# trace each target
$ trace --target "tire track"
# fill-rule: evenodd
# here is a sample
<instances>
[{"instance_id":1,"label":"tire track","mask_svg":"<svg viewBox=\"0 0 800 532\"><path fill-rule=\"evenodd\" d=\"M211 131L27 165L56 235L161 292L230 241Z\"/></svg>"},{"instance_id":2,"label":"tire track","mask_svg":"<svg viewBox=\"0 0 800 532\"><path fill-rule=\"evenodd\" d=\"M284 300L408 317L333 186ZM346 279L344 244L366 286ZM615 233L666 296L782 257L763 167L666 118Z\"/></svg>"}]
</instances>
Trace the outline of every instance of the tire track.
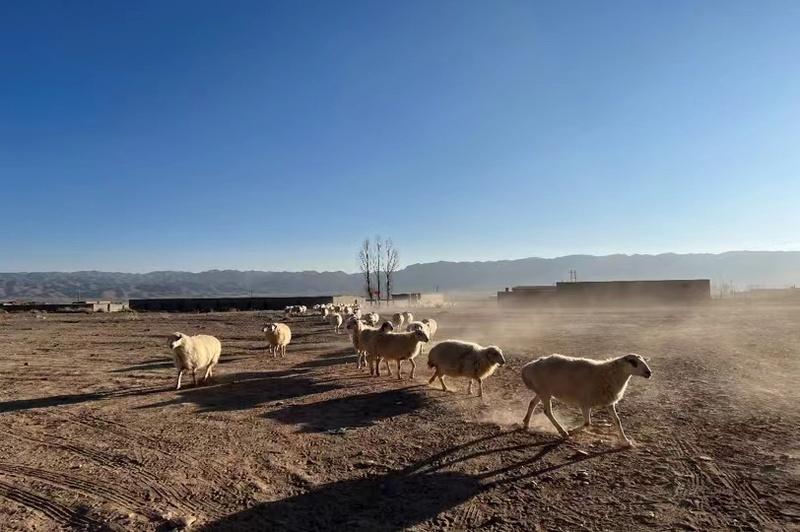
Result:
<instances>
[{"instance_id":1,"label":"tire track","mask_svg":"<svg viewBox=\"0 0 800 532\"><path fill-rule=\"evenodd\" d=\"M172 463L176 463L193 471L198 471L215 487L215 491L230 489L231 475L225 470L221 469L222 465L212 459L202 458L194 458L190 453L194 450L183 442L177 442L156 438L140 432L133 430L122 424L89 414L82 415L67 413L63 413L68 422L76 423L101 433L107 438L110 433L125 441L129 445L134 440L144 451L152 451L168 459ZM213 498L205 498L201 502L197 500L188 488L183 488L189 493L188 497L176 495L176 499L184 501L195 500L191 505L194 513L200 513L210 516L219 516L226 513L225 506ZM148 472L150 480L162 490L173 490L160 483L159 479ZM139 471L146 471L142 467Z\"/></svg>"},{"instance_id":2,"label":"tire track","mask_svg":"<svg viewBox=\"0 0 800 532\"><path fill-rule=\"evenodd\" d=\"M160 497L162 501L180 512L197 513L207 512L206 508L193 501L194 497L190 490L185 485L178 483L179 489L162 483L158 477L146 469L142 468L134 461L130 459L67 443L59 443L47 441L19 434L5 433L7 435L26 441L64 450L88 458L103 467L113 470L117 473L119 468L124 468L124 474L129 476L146 490L155 494ZM64 440L60 436L47 433L46 437L55 440Z\"/></svg>"},{"instance_id":3,"label":"tire track","mask_svg":"<svg viewBox=\"0 0 800 532\"><path fill-rule=\"evenodd\" d=\"M99 530L105 527L103 523L94 520L56 502L45 498L19 487L0 480L0 496L15 502L43 515L52 521L73 529L77 527L86 530Z\"/></svg>"},{"instance_id":4,"label":"tire track","mask_svg":"<svg viewBox=\"0 0 800 532\"><path fill-rule=\"evenodd\" d=\"M31 478L45 482L62 489L76 491L95 499L101 499L118 504L130 512L138 510L141 506L138 498L114 486L91 481L72 475L68 476L55 472L26 466L22 466L0 462L0 473L23 478Z\"/></svg>"},{"instance_id":5,"label":"tire track","mask_svg":"<svg viewBox=\"0 0 800 532\"><path fill-rule=\"evenodd\" d=\"M696 446L685 440L675 439L680 456L692 466L688 470L690 482L690 494L694 497L700 498L699 494L708 491L716 492L720 491L724 492L741 507L750 518L762 528L766 525L774 526L779 524L762 505L761 498L748 482L737 477L729 474L712 461L698 461L697 457L703 454ZM725 525L715 512L709 512L709 517L713 522L713 527Z\"/></svg>"},{"instance_id":6,"label":"tire track","mask_svg":"<svg viewBox=\"0 0 800 532\"><path fill-rule=\"evenodd\" d=\"M133 430L122 424L89 414L66 414L70 421L104 433L111 433L128 441L134 439L147 443L146 448L159 453L173 461L179 462L186 467L202 471L209 479L219 483L225 483L229 477L228 472L223 469L223 465L212 458L208 457L201 459L188 458L191 447L187 446L185 442L168 441L156 438L140 432ZM164 450L165 445L170 450Z\"/></svg>"},{"instance_id":7,"label":"tire track","mask_svg":"<svg viewBox=\"0 0 800 532\"><path fill-rule=\"evenodd\" d=\"M67 451L91 460L100 465L111 468L116 467L129 468L134 462L126 457L103 452L103 451L78 446L71 443L64 438L54 434L42 434L49 439L47 441L26 435L5 431L0 431L5 436L18 439L24 441Z\"/></svg>"}]
</instances>

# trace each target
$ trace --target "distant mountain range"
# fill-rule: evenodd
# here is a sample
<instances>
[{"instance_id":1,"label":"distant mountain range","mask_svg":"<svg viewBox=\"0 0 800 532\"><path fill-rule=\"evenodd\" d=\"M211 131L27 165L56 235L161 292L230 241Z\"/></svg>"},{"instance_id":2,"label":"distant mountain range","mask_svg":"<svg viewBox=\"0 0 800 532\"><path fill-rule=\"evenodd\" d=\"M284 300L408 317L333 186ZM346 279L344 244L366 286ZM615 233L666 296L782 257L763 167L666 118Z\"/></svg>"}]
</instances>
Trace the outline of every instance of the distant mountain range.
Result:
<instances>
[{"instance_id":1,"label":"distant mountain range","mask_svg":"<svg viewBox=\"0 0 800 532\"><path fill-rule=\"evenodd\" d=\"M491 292L515 285L532 284L549 284L569 278L569 270L576 270L579 280L620 280L710 278L713 283L732 282L739 288L756 287L778 287L800 284L800 252L737 251L715 254L609 255L605 256L573 255L549 259L539 258L482 262L441 262L410 265L396 273L395 291ZM261 271L213 270L199 273L167 271L138 274L90 271L74 272L0 273L0 300L14 299L60 301L83 299L118 299L158 297L204 296L356 294L363 292L362 275L357 273L304 271L300 272L265 272Z\"/></svg>"}]
</instances>

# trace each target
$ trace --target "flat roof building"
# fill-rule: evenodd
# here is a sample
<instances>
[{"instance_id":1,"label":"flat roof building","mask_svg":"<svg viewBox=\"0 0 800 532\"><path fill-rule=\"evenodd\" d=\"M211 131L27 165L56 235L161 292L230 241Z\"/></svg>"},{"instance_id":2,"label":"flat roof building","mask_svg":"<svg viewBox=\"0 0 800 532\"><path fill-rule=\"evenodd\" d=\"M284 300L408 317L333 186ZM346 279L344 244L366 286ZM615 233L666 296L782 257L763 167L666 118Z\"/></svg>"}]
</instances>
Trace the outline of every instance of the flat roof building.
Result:
<instances>
[{"instance_id":1,"label":"flat roof building","mask_svg":"<svg viewBox=\"0 0 800 532\"><path fill-rule=\"evenodd\" d=\"M696 303L711 300L710 279L679 279L674 280L598 281L576 282L560 282L550 286L520 286L497 293L499 306L520 306L553 304L569 306L586 305L674 304L679 303Z\"/></svg>"}]
</instances>

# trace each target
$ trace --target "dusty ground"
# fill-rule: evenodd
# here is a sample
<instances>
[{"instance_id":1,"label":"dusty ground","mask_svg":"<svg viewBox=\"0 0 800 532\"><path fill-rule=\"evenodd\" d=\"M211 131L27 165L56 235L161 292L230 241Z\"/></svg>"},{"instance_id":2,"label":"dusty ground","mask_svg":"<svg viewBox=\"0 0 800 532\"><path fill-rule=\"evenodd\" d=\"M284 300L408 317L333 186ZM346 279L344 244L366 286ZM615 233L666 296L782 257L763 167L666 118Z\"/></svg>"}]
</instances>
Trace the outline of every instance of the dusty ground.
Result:
<instances>
[{"instance_id":1,"label":"dusty ground","mask_svg":"<svg viewBox=\"0 0 800 532\"><path fill-rule=\"evenodd\" d=\"M356 369L347 336L336 336L314 318L291 319L295 339L285 360L266 357L260 330L266 316L257 313L101 315L0 316L0 530L114 529L119 530L166 530L183 521L205 530L418 530L745 529L800 529L800 327L800 307L712 306L697 310L675 309L500 312L490 307L421 312L440 321L439 339L457 337L503 346L510 363L487 381L486 403L465 395L466 382L454 382L455 394L425 385L429 372L422 359L415 381L370 377ZM531 434L516 429L530 397L519 383L519 367L530 358L554 352L600 356L634 350L652 358L653 380L633 379L619 410L624 426L637 447L619 452L611 428L602 425L563 444L538 409ZM223 341L223 359L214 385L173 391L175 373L164 344L167 334L176 331L215 334ZM572 425L580 422L578 412L557 404L556 414Z\"/></svg>"}]
</instances>

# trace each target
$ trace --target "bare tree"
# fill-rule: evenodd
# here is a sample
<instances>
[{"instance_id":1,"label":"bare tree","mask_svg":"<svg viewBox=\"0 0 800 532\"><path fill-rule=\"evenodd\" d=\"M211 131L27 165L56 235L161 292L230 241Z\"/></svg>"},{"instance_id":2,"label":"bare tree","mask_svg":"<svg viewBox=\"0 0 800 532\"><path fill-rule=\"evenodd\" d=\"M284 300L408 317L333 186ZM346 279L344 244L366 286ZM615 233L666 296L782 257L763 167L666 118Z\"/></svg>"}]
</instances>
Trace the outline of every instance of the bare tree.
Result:
<instances>
[{"instance_id":1,"label":"bare tree","mask_svg":"<svg viewBox=\"0 0 800 532\"><path fill-rule=\"evenodd\" d=\"M376 276L376 291L378 295L377 301L380 303L381 285L381 275L383 262L383 241L379 235L376 235L374 242L373 258L374 256L373 270Z\"/></svg>"},{"instance_id":2,"label":"bare tree","mask_svg":"<svg viewBox=\"0 0 800 532\"><path fill-rule=\"evenodd\" d=\"M373 260L371 254L372 249L369 238L365 238L363 242L358 254L358 259L360 270L364 276L366 286L365 287L369 301L373 301L372 273Z\"/></svg>"},{"instance_id":3,"label":"bare tree","mask_svg":"<svg viewBox=\"0 0 800 532\"><path fill-rule=\"evenodd\" d=\"M384 269L386 290L386 301L389 302L391 297L392 283L393 277L399 266L399 254L391 239L387 239L385 243L386 261L384 265Z\"/></svg>"}]
</instances>

